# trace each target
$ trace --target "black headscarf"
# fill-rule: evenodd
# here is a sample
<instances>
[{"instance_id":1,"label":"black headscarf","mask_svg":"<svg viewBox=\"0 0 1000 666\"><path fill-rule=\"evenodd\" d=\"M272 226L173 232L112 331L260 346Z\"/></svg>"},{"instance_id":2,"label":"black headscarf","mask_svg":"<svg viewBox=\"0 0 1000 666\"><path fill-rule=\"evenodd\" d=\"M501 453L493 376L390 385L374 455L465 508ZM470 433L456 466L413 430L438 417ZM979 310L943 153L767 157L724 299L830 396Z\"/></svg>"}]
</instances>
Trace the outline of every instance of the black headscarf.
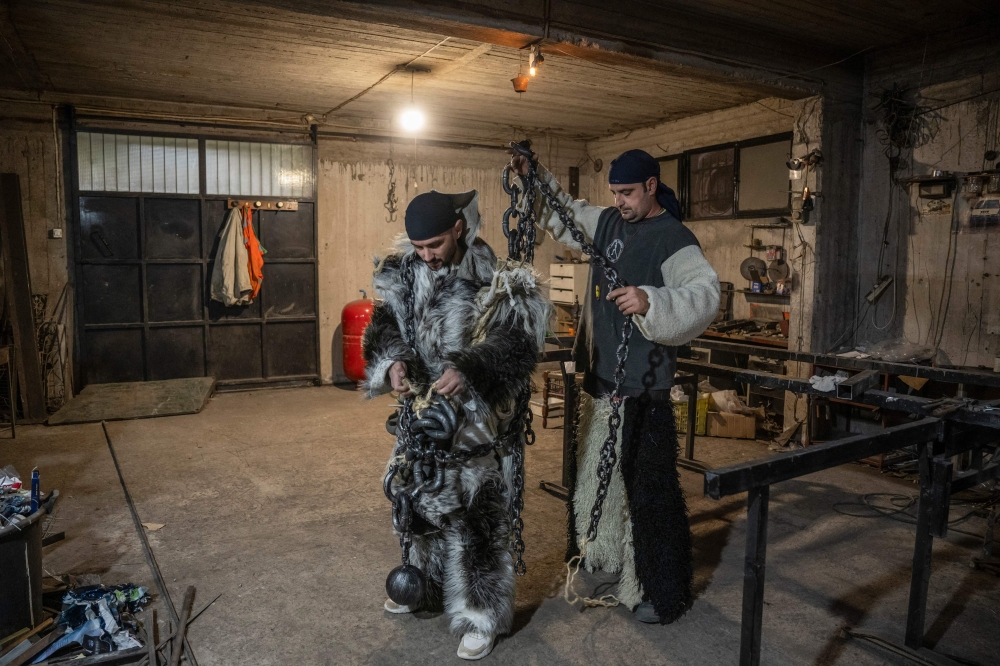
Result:
<instances>
[{"instance_id":1,"label":"black headscarf","mask_svg":"<svg viewBox=\"0 0 1000 666\"><path fill-rule=\"evenodd\" d=\"M679 203L673 190L660 181L660 163L648 153L639 149L633 149L625 152L611 162L608 176L610 184L624 184L643 183L651 177L655 177L658 182L656 195L657 201L668 213L677 219L681 221L681 212Z\"/></svg>"},{"instance_id":2,"label":"black headscarf","mask_svg":"<svg viewBox=\"0 0 1000 666\"><path fill-rule=\"evenodd\" d=\"M442 234L451 229L463 215L456 207L456 203L452 195L434 191L420 194L413 198L406 209L405 218L405 226L407 237L412 241L425 241Z\"/></svg>"}]
</instances>

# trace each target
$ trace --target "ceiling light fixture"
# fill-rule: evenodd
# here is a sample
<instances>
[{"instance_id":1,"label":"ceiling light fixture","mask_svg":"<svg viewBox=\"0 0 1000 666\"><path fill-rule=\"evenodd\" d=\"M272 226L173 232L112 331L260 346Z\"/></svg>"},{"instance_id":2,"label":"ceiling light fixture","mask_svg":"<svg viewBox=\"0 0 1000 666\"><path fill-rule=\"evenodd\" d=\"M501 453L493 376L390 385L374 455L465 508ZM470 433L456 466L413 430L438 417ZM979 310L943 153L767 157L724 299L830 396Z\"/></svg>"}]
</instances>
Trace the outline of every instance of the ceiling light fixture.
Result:
<instances>
[{"instance_id":1,"label":"ceiling light fixture","mask_svg":"<svg viewBox=\"0 0 1000 666\"><path fill-rule=\"evenodd\" d=\"M544 61L544 57L541 53L540 46L537 44L531 47L529 58L529 73L532 77L536 76L538 69Z\"/></svg>"},{"instance_id":2,"label":"ceiling light fixture","mask_svg":"<svg viewBox=\"0 0 1000 666\"><path fill-rule=\"evenodd\" d=\"M404 131L408 133L415 133L419 131L424 127L426 120L424 113L415 105L414 101L413 82L414 73L411 69L411 99L410 104L402 113L400 117L400 123Z\"/></svg>"},{"instance_id":3,"label":"ceiling light fixture","mask_svg":"<svg viewBox=\"0 0 1000 666\"><path fill-rule=\"evenodd\" d=\"M424 127L425 121L425 116L420 110L414 107L411 107L404 110L400 117L400 122L403 130L409 133L415 133Z\"/></svg>"}]
</instances>

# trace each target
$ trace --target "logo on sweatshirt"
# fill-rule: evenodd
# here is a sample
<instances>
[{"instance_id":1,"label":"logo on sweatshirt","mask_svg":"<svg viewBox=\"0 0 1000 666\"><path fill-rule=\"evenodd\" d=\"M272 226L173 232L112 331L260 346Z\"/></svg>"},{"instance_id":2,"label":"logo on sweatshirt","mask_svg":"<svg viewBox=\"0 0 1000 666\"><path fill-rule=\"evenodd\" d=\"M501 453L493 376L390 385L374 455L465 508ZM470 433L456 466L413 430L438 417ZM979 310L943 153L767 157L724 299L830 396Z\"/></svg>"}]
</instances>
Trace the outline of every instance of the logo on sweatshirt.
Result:
<instances>
[{"instance_id":1,"label":"logo on sweatshirt","mask_svg":"<svg viewBox=\"0 0 1000 666\"><path fill-rule=\"evenodd\" d=\"M606 250L606 258L613 263L616 263L620 257L624 248L624 245L621 239L614 239L609 245Z\"/></svg>"}]
</instances>

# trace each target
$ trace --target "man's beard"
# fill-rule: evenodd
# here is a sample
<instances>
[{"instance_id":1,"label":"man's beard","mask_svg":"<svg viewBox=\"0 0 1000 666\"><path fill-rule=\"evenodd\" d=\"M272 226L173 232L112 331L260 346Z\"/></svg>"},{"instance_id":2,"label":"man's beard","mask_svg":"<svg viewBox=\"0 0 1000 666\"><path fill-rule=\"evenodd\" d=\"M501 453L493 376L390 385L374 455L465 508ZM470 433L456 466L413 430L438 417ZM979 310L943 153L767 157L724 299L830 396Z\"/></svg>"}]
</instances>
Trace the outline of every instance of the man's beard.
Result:
<instances>
[{"instance_id":1,"label":"man's beard","mask_svg":"<svg viewBox=\"0 0 1000 666\"><path fill-rule=\"evenodd\" d=\"M429 262L425 262L431 270L438 271L453 264L455 258L458 251L457 243L448 255L440 259L436 259Z\"/></svg>"}]
</instances>

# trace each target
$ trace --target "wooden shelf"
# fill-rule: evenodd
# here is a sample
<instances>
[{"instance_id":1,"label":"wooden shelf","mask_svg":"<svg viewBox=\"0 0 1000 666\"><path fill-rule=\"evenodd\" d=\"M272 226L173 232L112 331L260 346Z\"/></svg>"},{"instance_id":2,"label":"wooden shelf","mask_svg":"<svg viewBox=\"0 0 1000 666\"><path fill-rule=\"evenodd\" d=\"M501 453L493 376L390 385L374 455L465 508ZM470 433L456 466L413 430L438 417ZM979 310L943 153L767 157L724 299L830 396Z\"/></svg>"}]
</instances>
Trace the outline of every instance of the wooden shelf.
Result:
<instances>
[{"instance_id":1,"label":"wooden shelf","mask_svg":"<svg viewBox=\"0 0 1000 666\"><path fill-rule=\"evenodd\" d=\"M790 303L791 295L789 294L770 294L758 292L753 292L748 289L740 289L739 292L744 294L747 301L754 301L764 303L774 303L781 304Z\"/></svg>"}]
</instances>

